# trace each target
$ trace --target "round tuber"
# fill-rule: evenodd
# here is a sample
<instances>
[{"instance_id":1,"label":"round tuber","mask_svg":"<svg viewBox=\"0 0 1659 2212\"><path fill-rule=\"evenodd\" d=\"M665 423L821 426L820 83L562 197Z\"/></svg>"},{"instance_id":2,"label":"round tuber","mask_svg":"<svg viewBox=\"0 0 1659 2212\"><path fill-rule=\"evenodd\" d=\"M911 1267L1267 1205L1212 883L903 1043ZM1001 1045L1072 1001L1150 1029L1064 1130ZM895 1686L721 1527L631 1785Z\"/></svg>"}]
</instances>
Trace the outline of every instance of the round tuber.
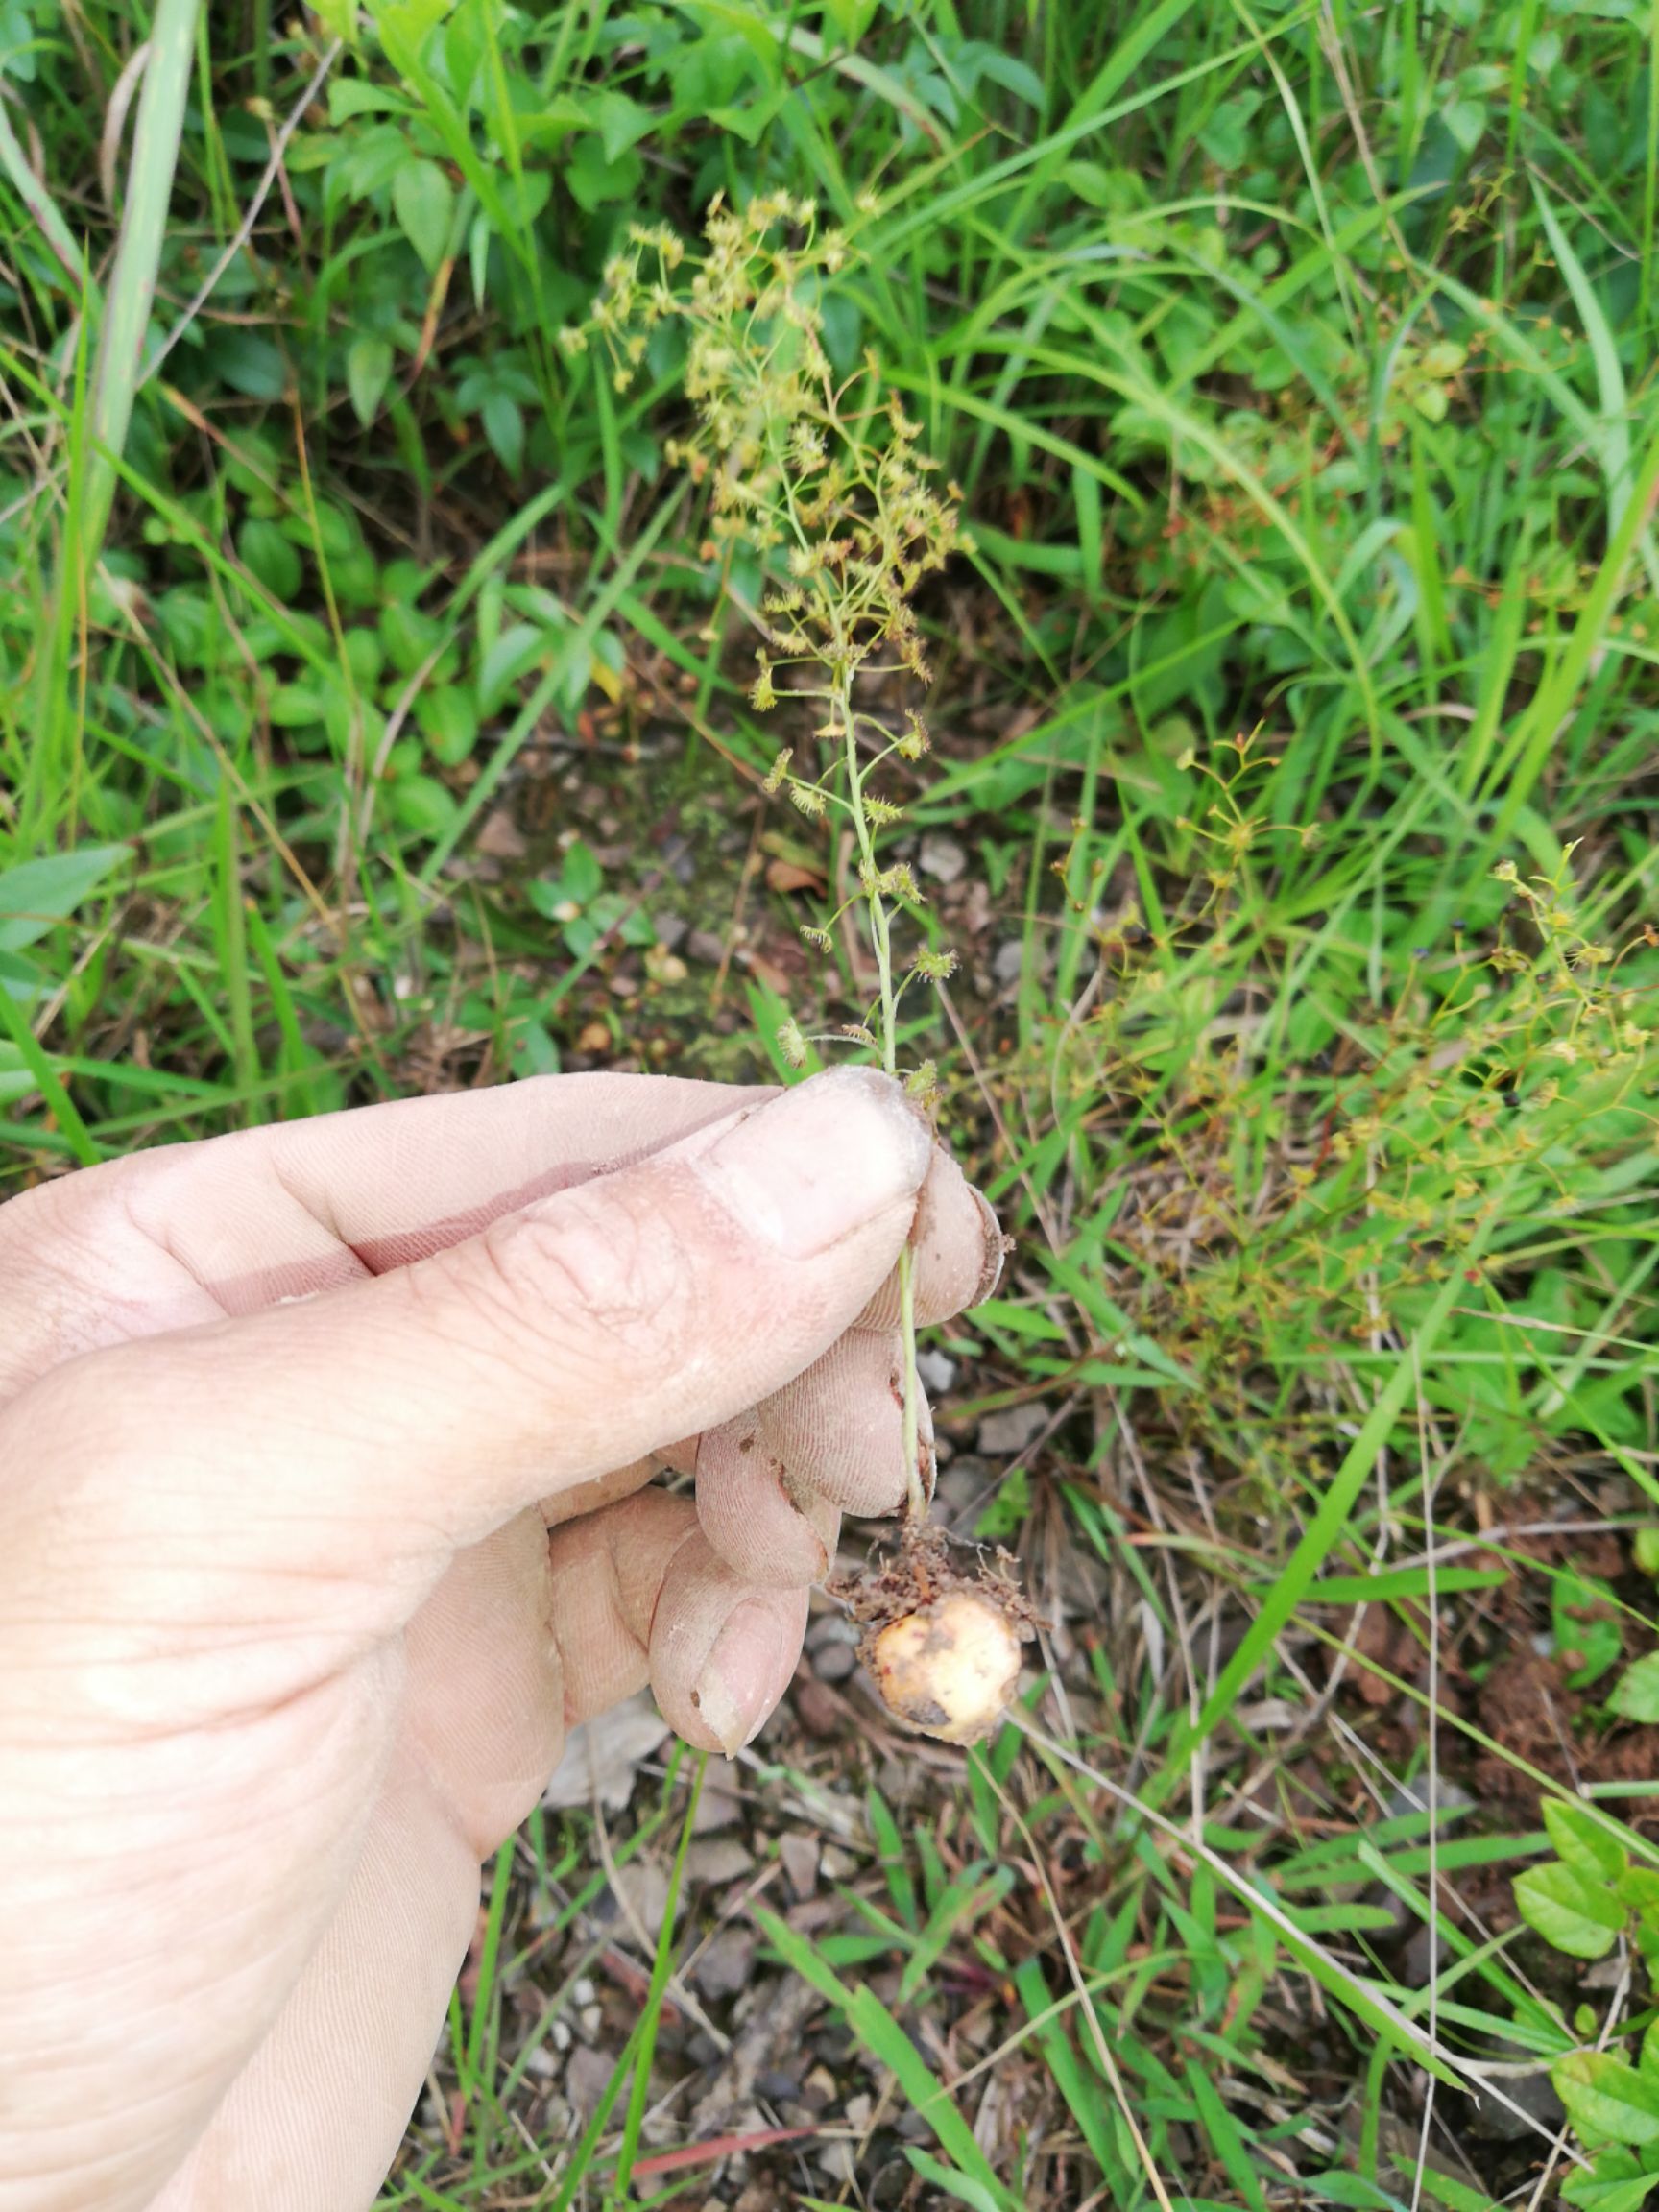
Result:
<instances>
[{"instance_id":1,"label":"round tuber","mask_svg":"<svg viewBox=\"0 0 1659 2212\"><path fill-rule=\"evenodd\" d=\"M988 1587L954 1588L920 1609L888 1622L869 1639L868 1662L883 1699L892 1711L925 1733L953 1744L968 1745L994 1733L1017 1689L1021 1663L1020 1629L1007 1609Z\"/></svg>"}]
</instances>

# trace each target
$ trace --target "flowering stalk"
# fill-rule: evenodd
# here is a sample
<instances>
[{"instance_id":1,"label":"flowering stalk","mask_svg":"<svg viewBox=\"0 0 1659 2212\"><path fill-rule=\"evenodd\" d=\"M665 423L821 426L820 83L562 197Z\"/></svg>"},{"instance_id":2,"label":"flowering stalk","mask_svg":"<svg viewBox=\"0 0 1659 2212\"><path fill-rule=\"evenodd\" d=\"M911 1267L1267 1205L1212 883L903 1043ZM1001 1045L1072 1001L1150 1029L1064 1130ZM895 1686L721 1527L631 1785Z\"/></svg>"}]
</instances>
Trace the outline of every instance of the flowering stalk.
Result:
<instances>
[{"instance_id":1,"label":"flowering stalk","mask_svg":"<svg viewBox=\"0 0 1659 2212\"><path fill-rule=\"evenodd\" d=\"M902 810L873 788L873 779L893 756L914 762L927 750L927 730L912 709L899 726L860 704L862 684L931 681L910 600L918 584L960 545L957 489L933 490L934 465L918 450L919 429L882 386L874 357L842 378L824 343L823 287L848 258L844 240L819 230L813 205L774 193L734 211L715 204L697 254L669 229L638 228L610 265L588 324L564 335L572 353L602 346L618 390L634 383L661 332L680 331L686 342L684 383L695 424L666 451L709 492L712 547L746 546L781 574L750 615L763 639L751 702L761 712L785 702L824 716L810 733L825 749L817 774L798 773L794 744L781 750L763 785L813 820L844 814L856 846L858 886L824 924L802 929L807 944L828 954L834 926L861 901L878 986L865 1020L840 1033L877 1052L887 1074L899 1080L899 1011L908 984L949 976L955 957L925 944L907 957L897 949L896 927L925 903L909 866L882 863L877 844ZM912 1256L907 1247L899 1260L903 1450L910 1525L925 1521ZM804 1065L809 1041L791 1020L779 1037L793 1064ZM926 1062L906 1078L917 1096L931 1097L934 1070Z\"/></svg>"}]
</instances>

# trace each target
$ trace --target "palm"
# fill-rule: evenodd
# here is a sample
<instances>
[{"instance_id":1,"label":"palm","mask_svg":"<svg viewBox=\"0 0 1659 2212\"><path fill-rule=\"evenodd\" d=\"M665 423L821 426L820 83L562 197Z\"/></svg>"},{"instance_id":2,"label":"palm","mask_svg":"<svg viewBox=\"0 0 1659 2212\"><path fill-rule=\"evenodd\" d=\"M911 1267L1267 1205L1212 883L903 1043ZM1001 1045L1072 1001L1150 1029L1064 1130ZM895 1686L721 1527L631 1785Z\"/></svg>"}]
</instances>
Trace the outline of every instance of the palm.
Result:
<instances>
[{"instance_id":1,"label":"palm","mask_svg":"<svg viewBox=\"0 0 1659 2212\"><path fill-rule=\"evenodd\" d=\"M395 2151L476 1916L479 1862L527 1812L558 1756L564 1728L652 1680L666 1713L694 1742L741 1741L783 1690L837 1503L894 1504L903 1479L889 1391L848 1406L848 1389L889 1369L884 1309L835 1343L891 1264L916 1199L873 1200L881 1221L814 1270L732 1246L680 1163L765 1094L599 1077L359 1114L154 1155L44 1189L0 1215L0 1748L10 1788L0 1950L19 1986L0 2011L0 2072L28 2069L27 2142L0 2156L0 2209L366 2205ZM711 1549L691 1501L643 1487L669 1445L715 1499L740 1477L720 1421L750 1433L826 1440L738 1521L745 1580ZM983 1215L941 1156L922 1210L923 1305L944 1314L973 1295L986 1262ZM6 2052L8 2027L28 2021L28 2046Z\"/></svg>"}]
</instances>

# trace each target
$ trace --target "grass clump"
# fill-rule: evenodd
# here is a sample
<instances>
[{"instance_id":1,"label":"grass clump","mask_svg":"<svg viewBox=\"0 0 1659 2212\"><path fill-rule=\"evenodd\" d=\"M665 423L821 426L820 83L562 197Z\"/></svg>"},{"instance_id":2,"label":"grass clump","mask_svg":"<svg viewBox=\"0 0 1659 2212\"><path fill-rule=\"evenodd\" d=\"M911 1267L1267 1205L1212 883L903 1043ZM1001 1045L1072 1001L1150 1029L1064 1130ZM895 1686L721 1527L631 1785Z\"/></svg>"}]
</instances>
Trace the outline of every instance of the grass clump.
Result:
<instances>
[{"instance_id":1,"label":"grass clump","mask_svg":"<svg viewBox=\"0 0 1659 2212\"><path fill-rule=\"evenodd\" d=\"M387 2201L619 2200L711 2169L654 2162L752 2139L711 2189L827 2202L1543 2202L1580 2156L1638 2200L1639 2145L1595 2136L1603 2076L1628 2091L1648 1990L1644 1885L1655 1636L1654 754L1659 116L1646 26L1624 10L504 6L499 0L204 19L139 382L85 591L97 297L109 287L122 191L87 185L123 71L148 23L102 0L0 10L0 1175L418 1089L613 1064L749 1077L850 1046L909 1072L931 1062L937 1115L1018 1233L1018 1264L989 1305L930 1351L954 1366L939 1429L951 1532L1017 1546L1031 1586L1040 1680L1029 1733L1006 1730L961 1779L892 1756L814 1645L813 1676L743 1774L745 1843L759 1873L809 1829L833 1871L763 1898L697 1873L661 1962L601 1917L608 1886L582 1820L548 1811L503 1863L440 2083ZM743 1995L698 1995L697 1946L740 1925L757 2010L795 2020L753 2114L705 2110L700 2032L741 2043ZM1509 1878L1539 1859L1543 1809L1572 1799L1614 1847L1550 1818L1553 1859L1610 1893L1601 1960L1552 1949ZM595 2060L649 2050L662 2105L566 2097L555 2021ZM623 1873L682 1821L669 1778L608 1839Z\"/></svg>"}]
</instances>

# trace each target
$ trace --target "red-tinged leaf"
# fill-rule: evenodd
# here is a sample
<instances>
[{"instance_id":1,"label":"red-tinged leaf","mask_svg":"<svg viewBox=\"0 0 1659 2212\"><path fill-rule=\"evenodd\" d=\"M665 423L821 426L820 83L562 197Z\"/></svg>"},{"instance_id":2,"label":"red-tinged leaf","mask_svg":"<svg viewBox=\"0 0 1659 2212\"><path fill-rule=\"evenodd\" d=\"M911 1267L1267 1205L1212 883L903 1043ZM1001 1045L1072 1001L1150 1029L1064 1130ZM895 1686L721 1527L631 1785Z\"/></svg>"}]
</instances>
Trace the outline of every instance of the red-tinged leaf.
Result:
<instances>
[{"instance_id":1,"label":"red-tinged leaf","mask_svg":"<svg viewBox=\"0 0 1659 2212\"><path fill-rule=\"evenodd\" d=\"M721 2136L700 2143L686 2145L637 2161L632 2168L633 2178L637 2179L713 2163L740 2153L790 2142L814 2138L822 2131L814 2128L775 2128Z\"/></svg>"}]
</instances>

